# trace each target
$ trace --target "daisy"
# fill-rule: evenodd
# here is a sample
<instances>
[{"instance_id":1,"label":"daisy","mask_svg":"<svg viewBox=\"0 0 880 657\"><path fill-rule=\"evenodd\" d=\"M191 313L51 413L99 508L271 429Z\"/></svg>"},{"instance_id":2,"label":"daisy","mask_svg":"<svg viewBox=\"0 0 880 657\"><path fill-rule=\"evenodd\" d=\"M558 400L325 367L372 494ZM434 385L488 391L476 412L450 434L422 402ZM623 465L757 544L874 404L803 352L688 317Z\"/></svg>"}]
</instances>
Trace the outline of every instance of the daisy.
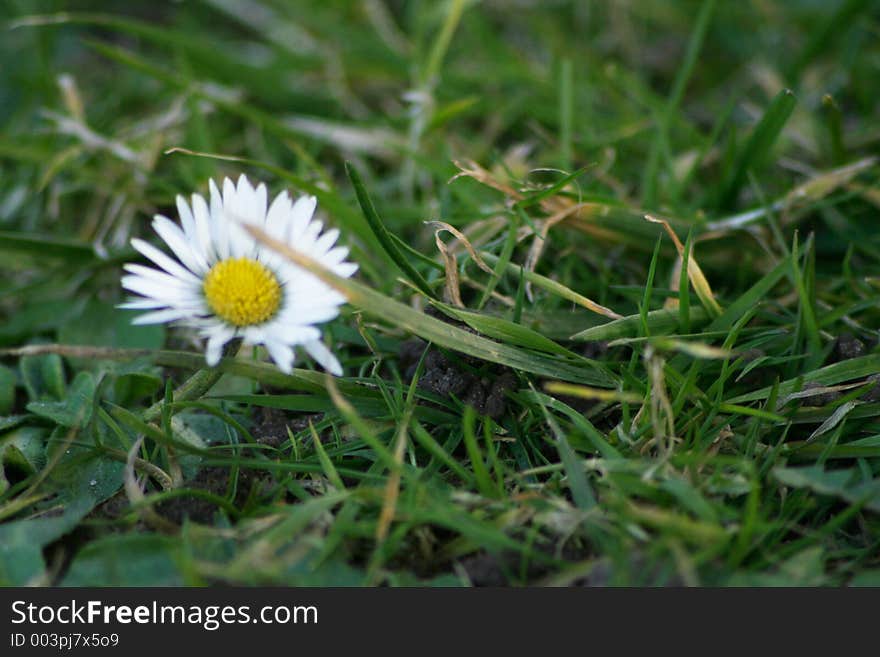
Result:
<instances>
[{"instance_id":1,"label":"daisy","mask_svg":"<svg viewBox=\"0 0 880 657\"><path fill-rule=\"evenodd\" d=\"M333 229L322 232L322 221L312 219L317 204L314 196L299 197L294 203L286 191L279 193L267 208L267 188L261 183L255 189L243 174L236 185L228 178L223 181L222 194L213 180L209 181L210 204L201 195L193 194L190 205L181 195L176 200L181 226L161 215L155 216L152 226L176 258L139 239L131 239L132 246L159 268L126 263L122 287L142 297L121 305L125 308L150 311L135 318L133 324L173 323L194 328L206 341L206 362L211 366L218 364L225 343L240 337L246 345L263 345L279 368L290 374L295 358L294 347L299 345L326 370L338 376L343 373L339 362L321 340L321 333L315 325L335 318L346 298L310 273L256 242L240 225L246 223L257 225L277 239L324 265L339 276L351 277L358 265L345 261L349 249L335 245L340 231Z\"/></svg>"}]
</instances>

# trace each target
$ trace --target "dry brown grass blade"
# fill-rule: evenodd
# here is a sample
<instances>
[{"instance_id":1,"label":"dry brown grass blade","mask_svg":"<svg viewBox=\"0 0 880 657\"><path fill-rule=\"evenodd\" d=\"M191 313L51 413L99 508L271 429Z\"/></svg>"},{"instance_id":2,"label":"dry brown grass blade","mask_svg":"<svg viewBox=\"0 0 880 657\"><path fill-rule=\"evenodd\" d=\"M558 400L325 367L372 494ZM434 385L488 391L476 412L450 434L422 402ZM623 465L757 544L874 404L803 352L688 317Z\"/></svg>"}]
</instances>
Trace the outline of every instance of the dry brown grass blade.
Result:
<instances>
[{"instance_id":1,"label":"dry brown grass blade","mask_svg":"<svg viewBox=\"0 0 880 657\"><path fill-rule=\"evenodd\" d=\"M851 182L857 175L875 166L879 160L875 157L868 157L838 168L818 173L771 204L707 223L705 232L700 235L699 240L713 239L726 235L731 231L744 229L767 217L768 211L782 214L781 225L789 225L794 222L797 215L789 211L809 203L814 203L825 197L840 187L859 193L863 198L880 206L880 195L872 192L871 188L862 187L857 183Z\"/></svg>"},{"instance_id":2,"label":"dry brown grass blade","mask_svg":"<svg viewBox=\"0 0 880 657\"><path fill-rule=\"evenodd\" d=\"M721 314L722 309L715 298L707 279L698 264L693 252L692 244L688 256L688 266L687 270L688 278L696 293L707 310L717 316ZM680 258L684 259L685 247L667 221L647 214L643 216L645 220L662 225L673 242Z\"/></svg>"},{"instance_id":3,"label":"dry brown grass blade","mask_svg":"<svg viewBox=\"0 0 880 657\"><path fill-rule=\"evenodd\" d=\"M135 474L135 463L138 451L143 441L143 436L140 436L132 446L128 453L123 473L124 490L131 505L138 507L138 512L145 523L157 530L165 533L176 534L178 530L178 526L157 513L148 503Z\"/></svg>"},{"instance_id":4,"label":"dry brown grass blade","mask_svg":"<svg viewBox=\"0 0 880 657\"><path fill-rule=\"evenodd\" d=\"M425 223L435 229L435 237L439 236L439 233L445 231L451 233L467 251L481 269L490 275L494 273L492 269L488 266L475 249L471 242L463 233L453 226L444 221L425 221ZM454 248L449 250L453 252Z\"/></svg>"},{"instance_id":5,"label":"dry brown grass blade","mask_svg":"<svg viewBox=\"0 0 880 657\"><path fill-rule=\"evenodd\" d=\"M609 210L609 206L600 203L588 202L577 202L566 196L557 194L541 200L539 204L542 210L548 214L547 218L536 222L540 227L538 233L533 233L527 226L521 239L531 234L535 235L524 265L525 272L533 273L543 252L549 231L556 224L569 220L572 226L593 237L614 242L619 241L619 235L613 231L592 223L591 218ZM504 194L512 201L522 200L524 195L475 162L468 160L454 162L461 172L448 181L453 181L460 177L469 177ZM533 301L533 291L531 282L527 280L525 289L529 299Z\"/></svg>"},{"instance_id":6,"label":"dry brown grass blade","mask_svg":"<svg viewBox=\"0 0 880 657\"><path fill-rule=\"evenodd\" d=\"M454 160L453 164L461 171L448 181L450 183L461 177L469 177L483 184L500 191L512 199L519 200L524 196L510 186L500 181L490 172L472 160Z\"/></svg>"},{"instance_id":7,"label":"dry brown grass blade","mask_svg":"<svg viewBox=\"0 0 880 657\"><path fill-rule=\"evenodd\" d=\"M650 415L654 436L653 444L660 453L667 456L671 454L675 443L675 425L674 412L666 390L664 370L665 361L649 344L645 350L644 356L651 386L650 391Z\"/></svg>"},{"instance_id":8,"label":"dry brown grass blade","mask_svg":"<svg viewBox=\"0 0 880 657\"><path fill-rule=\"evenodd\" d=\"M576 397L583 399L592 400L603 402L624 402L636 404L643 401L642 396L634 393L617 390L611 390L603 389L557 381L549 381L544 384L544 390L552 394L565 395Z\"/></svg>"},{"instance_id":9,"label":"dry brown grass blade","mask_svg":"<svg viewBox=\"0 0 880 657\"><path fill-rule=\"evenodd\" d=\"M458 307L464 307L460 292L460 282L458 272L457 258L453 249L445 244L440 235L443 231L451 233L468 252L479 267L491 275L493 271L485 263L466 236L457 229L446 222L438 221L426 221L425 223L435 229L435 243L444 260L445 274L444 300Z\"/></svg>"},{"instance_id":10,"label":"dry brown grass blade","mask_svg":"<svg viewBox=\"0 0 880 657\"><path fill-rule=\"evenodd\" d=\"M439 252L443 258L445 271L444 292L444 301L452 304L463 309L464 305L460 292L460 285L458 273L457 260L455 254L450 252L437 231L435 234L435 243Z\"/></svg>"},{"instance_id":11,"label":"dry brown grass blade","mask_svg":"<svg viewBox=\"0 0 880 657\"><path fill-rule=\"evenodd\" d=\"M547 237L551 228L580 210L587 204L576 204L565 207L543 220L539 232L535 234L535 238L530 248L524 267L525 271L533 273L543 252L546 242ZM526 292L530 301L533 300L531 282L527 281L526 286Z\"/></svg>"},{"instance_id":12,"label":"dry brown grass blade","mask_svg":"<svg viewBox=\"0 0 880 657\"><path fill-rule=\"evenodd\" d=\"M664 309L677 309L679 306L679 299L678 294L680 287L680 276L683 263L683 258L679 255L677 257L670 275L670 281L669 286L670 290L676 294L668 297L664 302Z\"/></svg>"},{"instance_id":13,"label":"dry brown grass blade","mask_svg":"<svg viewBox=\"0 0 880 657\"><path fill-rule=\"evenodd\" d=\"M397 503L399 495L402 467L398 467L389 473L385 487L382 506L376 529L376 542L383 542L387 536L396 513ZM408 427L411 413L407 413L398 430L393 455L394 459L398 466L402 466L403 458L408 441Z\"/></svg>"}]
</instances>

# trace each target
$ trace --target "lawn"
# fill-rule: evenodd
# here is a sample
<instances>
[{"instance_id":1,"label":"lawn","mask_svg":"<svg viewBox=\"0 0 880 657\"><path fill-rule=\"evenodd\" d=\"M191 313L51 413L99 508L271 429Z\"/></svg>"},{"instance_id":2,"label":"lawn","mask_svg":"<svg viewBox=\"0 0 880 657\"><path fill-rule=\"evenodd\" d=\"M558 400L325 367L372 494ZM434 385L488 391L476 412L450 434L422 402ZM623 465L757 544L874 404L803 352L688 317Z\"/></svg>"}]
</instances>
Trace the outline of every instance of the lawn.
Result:
<instances>
[{"instance_id":1,"label":"lawn","mask_svg":"<svg viewBox=\"0 0 880 657\"><path fill-rule=\"evenodd\" d=\"M0 585L681 586L880 586L880 236L872 229L880 217L880 9L873 0L616 1L512 0L205 0L185 2L1 1L0 85ZM333 312L316 312L308 349L288 326L277 338L213 340L183 320L138 325L128 271L143 271L151 246L173 255L153 224L155 214L184 227L194 198L243 175L269 195L314 196L323 231L337 230L357 273L330 268L305 233L287 240L237 222L231 241L248 239L296 284ZM261 335L272 312L244 301L227 315ZM210 271L196 298L218 309ZM297 348L294 367L285 366L287 342Z\"/></svg>"}]
</instances>

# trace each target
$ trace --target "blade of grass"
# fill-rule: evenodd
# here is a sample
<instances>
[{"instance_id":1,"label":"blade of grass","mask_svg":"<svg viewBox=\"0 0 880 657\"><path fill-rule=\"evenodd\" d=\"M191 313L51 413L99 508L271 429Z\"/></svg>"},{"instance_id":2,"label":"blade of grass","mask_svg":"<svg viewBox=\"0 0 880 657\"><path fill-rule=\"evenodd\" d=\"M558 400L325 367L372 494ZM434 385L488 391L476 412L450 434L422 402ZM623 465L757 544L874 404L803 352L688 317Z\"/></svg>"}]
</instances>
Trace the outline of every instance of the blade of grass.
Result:
<instances>
[{"instance_id":1,"label":"blade of grass","mask_svg":"<svg viewBox=\"0 0 880 657\"><path fill-rule=\"evenodd\" d=\"M462 420L462 428L465 445L479 492L486 497L495 498L499 496L499 491L492 479L483 458L475 430L476 412L472 406L466 405Z\"/></svg>"},{"instance_id":2,"label":"blade of grass","mask_svg":"<svg viewBox=\"0 0 880 657\"><path fill-rule=\"evenodd\" d=\"M573 117L574 105L572 61L568 56L561 60L560 68L559 89L560 165L564 170L570 170L572 166L572 149Z\"/></svg>"},{"instance_id":3,"label":"blade of grass","mask_svg":"<svg viewBox=\"0 0 880 657\"><path fill-rule=\"evenodd\" d=\"M430 298L437 299L436 295L422 275L411 264L398 248L396 243L391 237L389 232L379 217L366 189L355 167L347 161L345 167L353 186L364 217L382 248L388 257L413 284L424 294Z\"/></svg>"},{"instance_id":4,"label":"blade of grass","mask_svg":"<svg viewBox=\"0 0 880 657\"><path fill-rule=\"evenodd\" d=\"M350 302L363 310L438 345L485 360L540 375L603 387L614 387L615 378L605 369L597 364L584 360L578 364L529 352L484 338L419 312L406 305L381 294L362 284L337 276L310 258L299 253L286 244L274 239L257 226L245 225L245 229L259 241L311 272L330 286L344 294Z\"/></svg>"},{"instance_id":5,"label":"blade of grass","mask_svg":"<svg viewBox=\"0 0 880 657\"><path fill-rule=\"evenodd\" d=\"M585 341L610 341L620 338L629 338L637 336L642 326L643 319L641 314L634 314L597 326L586 329L571 336L570 340ZM651 335L657 336L674 332L679 325L680 320L679 309L661 309L648 312L644 318L646 324ZM710 318L703 307L690 307L690 324L702 324Z\"/></svg>"},{"instance_id":6,"label":"blade of grass","mask_svg":"<svg viewBox=\"0 0 880 657\"><path fill-rule=\"evenodd\" d=\"M535 398L541 406L545 419L555 437L555 444L565 471L569 488L576 506L581 509L587 511L593 509L596 505L596 499L587 477L583 463L577 456L570 444L567 437L553 418L541 400L536 393Z\"/></svg>"},{"instance_id":7,"label":"blade of grass","mask_svg":"<svg viewBox=\"0 0 880 657\"><path fill-rule=\"evenodd\" d=\"M754 129L745 145L739 154L727 181L722 185L717 205L721 208L733 206L741 189L746 182L748 172L762 166L780 135L798 100L790 89L783 89L773 100Z\"/></svg>"},{"instance_id":8,"label":"blade of grass","mask_svg":"<svg viewBox=\"0 0 880 657\"><path fill-rule=\"evenodd\" d=\"M561 283L526 269L517 264L509 262L506 265L506 272L518 278L522 277L528 282L581 306L591 311L613 319L620 319L622 316L614 311L599 304L575 292ZM480 254L483 259L490 264L497 265L500 261L499 257L481 250Z\"/></svg>"},{"instance_id":9,"label":"blade of grass","mask_svg":"<svg viewBox=\"0 0 880 657\"><path fill-rule=\"evenodd\" d=\"M334 465L328 456L321 439L314 427L313 423L309 421L308 426L319 461L324 472L328 480L338 491L342 492L347 491L344 483Z\"/></svg>"},{"instance_id":10,"label":"blade of grass","mask_svg":"<svg viewBox=\"0 0 880 657\"><path fill-rule=\"evenodd\" d=\"M682 333L686 334L690 332L690 297L688 271L690 256L692 250L693 240L693 232L689 231L684 251L681 257L681 270L679 276L678 304L680 329Z\"/></svg>"},{"instance_id":11,"label":"blade of grass","mask_svg":"<svg viewBox=\"0 0 880 657\"><path fill-rule=\"evenodd\" d=\"M688 82L692 74L705 38L715 7L715 0L704 0L697 15L687 48L679 66L669 97L658 119L655 134L646 163L643 175L643 206L647 209L653 209L657 203L657 186L662 152L669 152L671 141L669 135L672 120L676 116Z\"/></svg>"}]
</instances>

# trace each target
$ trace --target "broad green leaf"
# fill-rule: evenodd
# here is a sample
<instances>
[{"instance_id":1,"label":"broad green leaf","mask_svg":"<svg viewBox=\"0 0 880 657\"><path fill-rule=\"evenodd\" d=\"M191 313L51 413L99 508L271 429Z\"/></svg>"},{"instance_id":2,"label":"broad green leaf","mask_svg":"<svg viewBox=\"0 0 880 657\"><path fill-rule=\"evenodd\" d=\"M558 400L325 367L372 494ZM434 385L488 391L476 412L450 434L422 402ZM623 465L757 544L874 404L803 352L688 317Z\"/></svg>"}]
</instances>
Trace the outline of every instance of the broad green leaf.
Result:
<instances>
[{"instance_id":1,"label":"broad green leaf","mask_svg":"<svg viewBox=\"0 0 880 657\"><path fill-rule=\"evenodd\" d=\"M53 402L46 402L40 401L30 402L27 406L28 411L51 420L64 427L85 426L90 421L93 411L96 381L90 372L80 372L75 378L63 401Z\"/></svg>"},{"instance_id":2,"label":"broad green leaf","mask_svg":"<svg viewBox=\"0 0 880 657\"><path fill-rule=\"evenodd\" d=\"M50 353L33 356L24 356L20 359L19 364L21 377L28 394L29 399L34 402L52 398L59 400L64 400L66 393L66 389L63 364L59 355Z\"/></svg>"},{"instance_id":3,"label":"broad green leaf","mask_svg":"<svg viewBox=\"0 0 880 657\"><path fill-rule=\"evenodd\" d=\"M873 479L864 482L856 469L831 470L825 470L823 466L818 464L804 467L777 467L773 469L773 475L780 483L795 488L805 488L819 494L837 497L853 504L860 504L873 511L880 512L880 480Z\"/></svg>"},{"instance_id":4,"label":"broad green leaf","mask_svg":"<svg viewBox=\"0 0 880 657\"><path fill-rule=\"evenodd\" d=\"M29 416L24 414L19 415L13 415L2 417L0 417L0 431L4 431L15 427L23 423Z\"/></svg>"},{"instance_id":5,"label":"broad green leaf","mask_svg":"<svg viewBox=\"0 0 880 657\"><path fill-rule=\"evenodd\" d=\"M42 553L43 547L73 530L84 516L118 490L122 482L122 464L87 455L86 460L78 459L75 464L61 467L52 474L52 482L62 489L57 502L63 510L60 515L50 515L11 521L0 525L0 586L22 586L30 584L46 584L46 566Z\"/></svg>"},{"instance_id":6,"label":"broad green leaf","mask_svg":"<svg viewBox=\"0 0 880 657\"><path fill-rule=\"evenodd\" d=\"M17 520L0 524L0 586L21 586L46 583L40 579L45 576L46 565L43 559L42 548L72 530L92 508L89 499L73 500L60 515Z\"/></svg>"},{"instance_id":7,"label":"broad green leaf","mask_svg":"<svg viewBox=\"0 0 880 657\"><path fill-rule=\"evenodd\" d=\"M7 469L14 470L29 475L36 473L44 466L46 461L45 452L46 440L48 433L45 428L25 426L13 430L0 436L0 493L4 492L9 486Z\"/></svg>"},{"instance_id":8,"label":"broad green leaf","mask_svg":"<svg viewBox=\"0 0 880 657\"><path fill-rule=\"evenodd\" d=\"M180 538L159 535L135 533L133 534L111 535L92 541L79 551L62 581L61 586L83 587L110 586L179 586L183 584L179 565Z\"/></svg>"},{"instance_id":9,"label":"broad green leaf","mask_svg":"<svg viewBox=\"0 0 880 657\"><path fill-rule=\"evenodd\" d=\"M70 317L78 312L79 304L68 300L51 299L47 300L41 297L31 301L23 300L24 304L16 309L12 316L0 323L0 345L19 344L35 335L54 330L63 325Z\"/></svg>"},{"instance_id":10,"label":"broad green leaf","mask_svg":"<svg viewBox=\"0 0 880 657\"><path fill-rule=\"evenodd\" d=\"M11 369L1 364L0 365L0 416L8 415L13 409L15 398L15 390L17 379L15 372Z\"/></svg>"}]
</instances>

